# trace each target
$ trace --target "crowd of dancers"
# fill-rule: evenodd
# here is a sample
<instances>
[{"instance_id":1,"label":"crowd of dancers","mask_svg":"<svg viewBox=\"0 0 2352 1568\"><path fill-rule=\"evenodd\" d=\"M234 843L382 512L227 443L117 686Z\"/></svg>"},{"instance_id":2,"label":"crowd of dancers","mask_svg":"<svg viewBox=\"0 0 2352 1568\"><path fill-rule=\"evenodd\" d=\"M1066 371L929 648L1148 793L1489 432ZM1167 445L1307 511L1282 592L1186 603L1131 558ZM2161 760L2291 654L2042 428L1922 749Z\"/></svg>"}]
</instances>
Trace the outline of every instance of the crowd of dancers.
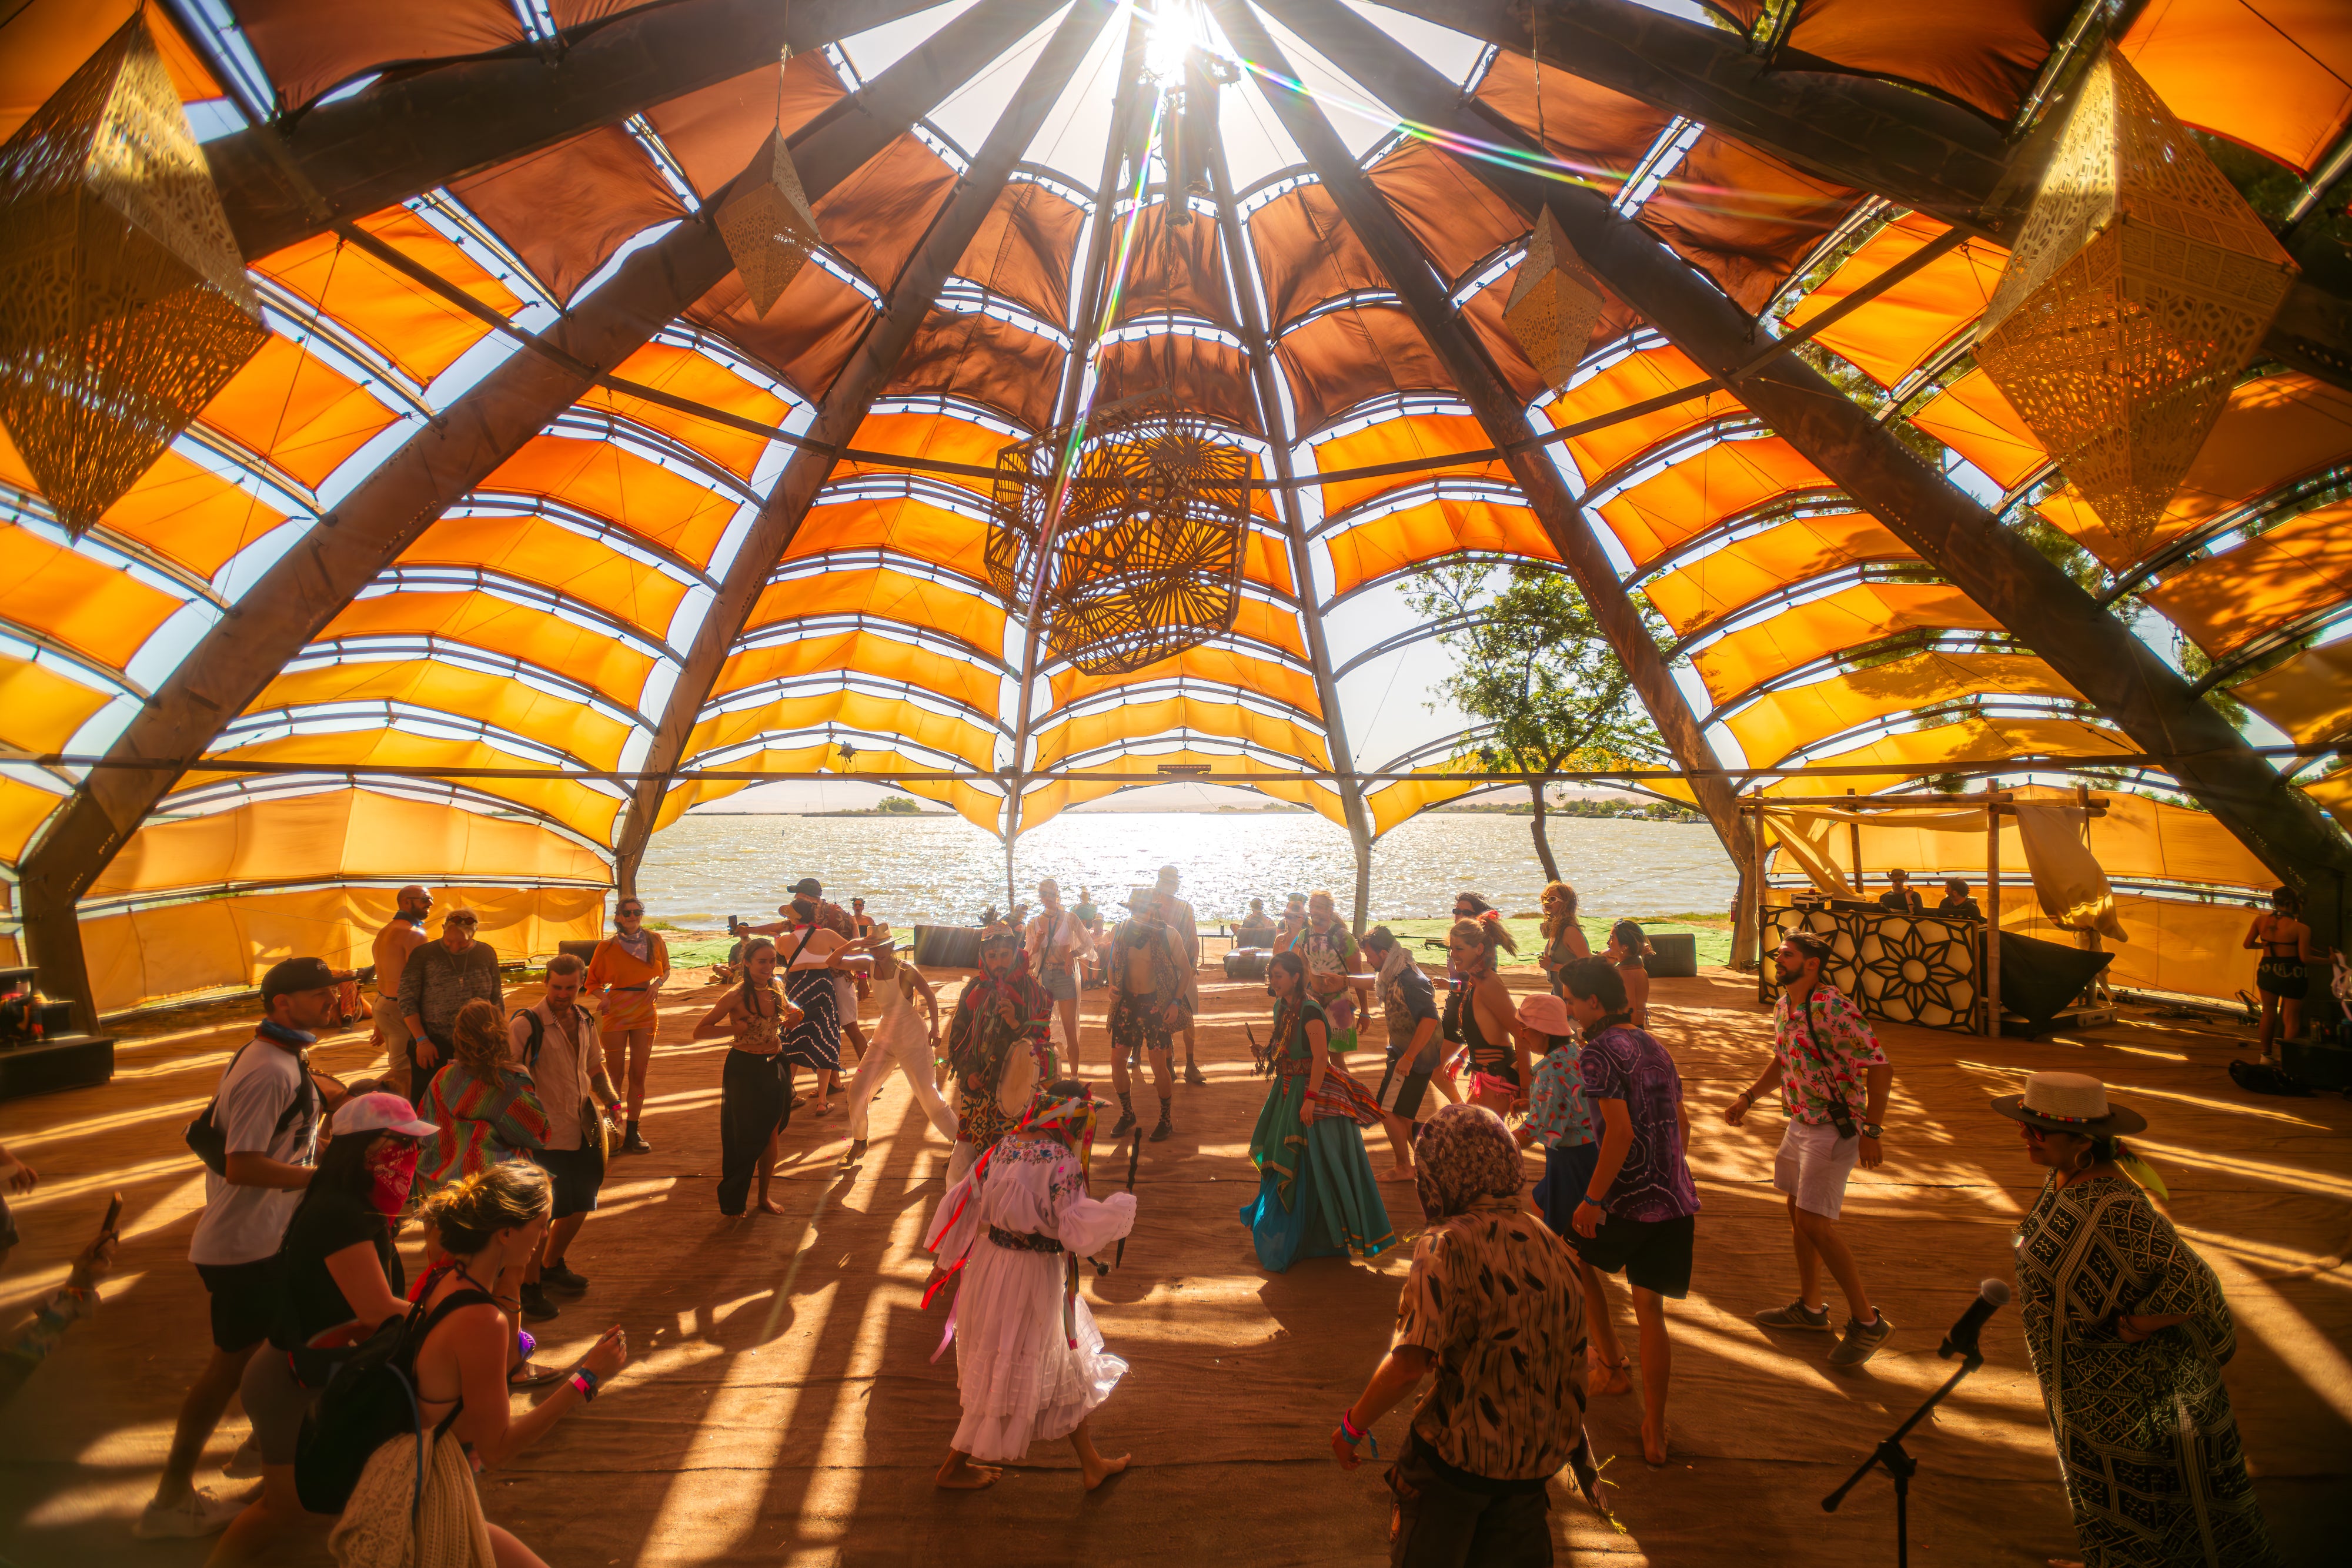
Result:
<instances>
[{"instance_id":1,"label":"crowd of dancers","mask_svg":"<svg viewBox=\"0 0 2352 1568\"><path fill-rule=\"evenodd\" d=\"M483 1517L474 1479L593 1400L629 1354L617 1325L568 1368L541 1365L530 1329L591 1289L567 1259L614 1157L650 1149L640 1125L668 951L631 898L593 958L555 957L541 998L509 1016L469 911L451 910L430 942L424 890L408 888L378 945L383 1079L341 1084L311 1070L306 1050L333 1009L333 975L315 957L277 965L261 987L265 1018L189 1132L208 1197L191 1251L209 1296L214 1357L189 1394L142 1534L221 1535L210 1563L245 1563L304 1514L338 1513L330 1545L345 1568L446 1562L526 1568L539 1558ZM1648 945L1637 922L1616 922L1594 954L1568 886L1543 892L1538 988L1515 992L1501 972L1517 942L1485 899L1460 894L1436 976L1385 925L1357 936L1319 891L1270 921L1256 905L1235 940L1264 949L1270 1016L1253 1064L1268 1081L1247 1148L1257 1185L1237 1216L1269 1272L1317 1257L1372 1259L1412 1240L1393 1342L1330 1434L1333 1458L1352 1469L1375 1421L1425 1384L1391 1474L1394 1563L1550 1563L1548 1483L1563 1469L1600 1506L1585 1409L1640 1385L1643 1459L1662 1467L1672 1453L1670 1302L1686 1298L1699 1257L1692 1113L1673 1054L1649 1029ZM1174 1127L1177 1040L1195 1085L1201 926L1172 865L1106 931L1087 895L1069 909L1048 881L1034 916L983 924L974 972L949 1007L885 925L799 881L773 923L744 928L724 987L690 1034L723 1041L717 1208L732 1221L783 1211L770 1188L795 1109L843 1116L841 1164L866 1156L871 1103L894 1071L950 1153L923 1242L935 1262L923 1303L946 1302L962 1410L937 1484L980 1489L1040 1441L1068 1443L1089 1490L1129 1465L1096 1447L1091 1420L1126 1373L1077 1287L1081 1260L1124 1249L1136 1198L1090 1192L1097 1139L1165 1140ZM2090 1078L2045 1071L1990 1108L2015 1122L2047 1183L2015 1236L2023 1313L2086 1563L2258 1563L2269 1552L2220 1371L2233 1341L2215 1278L2147 1196L2162 1186L2118 1139L2145 1124ZM1775 953L1771 1055L1717 1117L1736 1129L1776 1095L1785 1121L1773 1170L1790 1220L1798 1294L1754 1315L1769 1332L1832 1332L1823 1267L1848 1306L1827 1363L1859 1365L1894 1334L1837 1223L1851 1174L1885 1160L1894 1068L1860 1009L1825 978L1826 944L1798 932ZM113 1244L102 1236L32 1325L0 1347L0 1397L79 1315ZM224 1497L193 1484L197 1457L233 1394L255 1427L240 1462L259 1490ZM415 1431L367 1426L366 1380L391 1365L415 1394ZM1089 1086L1080 995L1103 984L1111 1099ZM412 1284L392 1238L420 1221L428 1265ZM1619 1335L1607 1278L1629 1288L1633 1348ZM1408 1184L1417 1202L1401 1234L1384 1191ZM20 1191L37 1178L0 1149L0 1179ZM509 1415L509 1390L546 1389L529 1414ZM1376 1003L1386 1049L1375 1061L1362 1040ZM1383 1132L1390 1163L1377 1174L1364 1136ZM1159 1104L1136 1110L1144 1069Z\"/></svg>"}]
</instances>

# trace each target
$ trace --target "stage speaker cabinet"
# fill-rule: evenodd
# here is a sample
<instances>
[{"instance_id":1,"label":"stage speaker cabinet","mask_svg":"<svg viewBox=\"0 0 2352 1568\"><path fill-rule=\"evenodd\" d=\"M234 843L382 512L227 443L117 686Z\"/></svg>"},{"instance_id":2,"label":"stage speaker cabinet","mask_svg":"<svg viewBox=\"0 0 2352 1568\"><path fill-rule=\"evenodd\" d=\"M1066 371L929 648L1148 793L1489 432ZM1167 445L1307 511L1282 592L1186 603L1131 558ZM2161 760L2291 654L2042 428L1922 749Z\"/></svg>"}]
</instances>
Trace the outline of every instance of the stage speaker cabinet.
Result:
<instances>
[{"instance_id":1,"label":"stage speaker cabinet","mask_svg":"<svg viewBox=\"0 0 2352 1568\"><path fill-rule=\"evenodd\" d=\"M1697 971L1696 936L1689 933L1653 933L1646 937L1654 951L1643 958L1643 967L1652 977L1696 977Z\"/></svg>"},{"instance_id":2,"label":"stage speaker cabinet","mask_svg":"<svg viewBox=\"0 0 2352 1568\"><path fill-rule=\"evenodd\" d=\"M596 950L601 944L598 940L566 939L559 941L558 953L577 957L585 965L593 960Z\"/></svg>"},{"instance_id":3,"label":"stage speaker cabinet","mask_svg":"<svg viewBox=\"0 0 2352 1568\"><path fill-rule=\"evenodd\" d=\"M1241 981L1263 981L1266 978L1272 950L1265 948L1235 948L1222 956L1227 980Z\"/></svg>"},{"instance_id":4,"label":"stage speaker cabinet","mask_svg":"<svg viewBox=\"0 0 2352 1568\"><path fill-rule=\"evenodd\" d=\"M42 1000L36 988L37 971L29 967L0 969L0 1102L73 1088L99 1086L110 1082L114 1067L113 1040L73 1032L73 1004Z\"/></svg>"}]
</instances>

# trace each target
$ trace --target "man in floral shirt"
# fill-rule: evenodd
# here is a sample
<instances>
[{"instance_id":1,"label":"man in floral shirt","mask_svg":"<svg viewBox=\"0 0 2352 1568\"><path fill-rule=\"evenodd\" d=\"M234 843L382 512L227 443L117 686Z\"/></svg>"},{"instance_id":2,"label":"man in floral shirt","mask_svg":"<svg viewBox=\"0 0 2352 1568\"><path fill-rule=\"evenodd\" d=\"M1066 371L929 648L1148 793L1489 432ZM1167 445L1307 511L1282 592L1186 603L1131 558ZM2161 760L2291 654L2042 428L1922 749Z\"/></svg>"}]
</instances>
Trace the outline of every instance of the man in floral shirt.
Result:
<instances>
[{"instance_id":1,"label":"man in floral shirt","mask_svg":"<svg viewBox=\"0 0 2352 1568\"><path fill-rule=\"evenodd\" d=\"M1874 1170L1883 1164L1882 1126L1891 1084L1892 1066L1856 1007L1824 978L1822 970L1832 951L1827 940L1811 933L1793 932L1773 956L1784 988L1774 1009L1774 1061L1723 1113L1727 1124L1738 1127L1753 1103L1778 1085L1790 1120L1775 1161L1774 1185L1788 1197L1801 1292L1793 1303L1754 1314L1765 1328L1826 1330L1831 1326L1826 1302L1815 1305L1820 1268L1824 1261L1850 1302L1851 1317L1830 1357L1832 1365L1855 1365L1866 1361L1890 1334L1892 1324L1867 1297L1857 1261L1835 1227L1847 1181L1856 1162Z\"/></svg>"}]
</instances>

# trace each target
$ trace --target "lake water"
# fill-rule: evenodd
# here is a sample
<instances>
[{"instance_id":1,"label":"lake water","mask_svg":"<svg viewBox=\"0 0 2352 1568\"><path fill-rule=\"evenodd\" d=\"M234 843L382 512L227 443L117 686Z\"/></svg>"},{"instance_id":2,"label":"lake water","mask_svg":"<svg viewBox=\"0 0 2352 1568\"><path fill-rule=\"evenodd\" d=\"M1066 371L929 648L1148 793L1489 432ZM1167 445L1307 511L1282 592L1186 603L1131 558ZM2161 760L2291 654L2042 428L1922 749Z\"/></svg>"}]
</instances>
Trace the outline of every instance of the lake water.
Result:
<instances>
[{"instance_id":1,"label":"lake water","mask_svg":"<svg viewBox=\"0 0 2352 1568\"><path fill-rule=\"evenodd\" d=\"M649 916L688 925L719 925L727 915L766 918L801 876L816 876L832 900L865 896L871 912L903 929L914 924L964 924L1006 895L1003 850L995 839L954 816L832 818L691 814L651 840L638 879ZM1055 876L1068 903L1086 886L1108 910L1171 862L1182 868L1182 893L1206 922L1236 919L1255 895L1277 913L1288 893L1328 888L1346 913L1352 898L1354 862L1345 830L1314 814L1066 813L1018 839L1014 866L1021 897L1031 899L1039 878ZM1737 873L1707 825L1602 819L1554 819L1549 833L1554 854L1588 916L1636 917L1728 910ZM1394 829L1373 845L1370 914L1377 920L1444 916L1457 890L1475 889L1507 913L1534 909L1544 878L1526 817L1440 813L1418 817Z\"/></svg>"}]
</instances>

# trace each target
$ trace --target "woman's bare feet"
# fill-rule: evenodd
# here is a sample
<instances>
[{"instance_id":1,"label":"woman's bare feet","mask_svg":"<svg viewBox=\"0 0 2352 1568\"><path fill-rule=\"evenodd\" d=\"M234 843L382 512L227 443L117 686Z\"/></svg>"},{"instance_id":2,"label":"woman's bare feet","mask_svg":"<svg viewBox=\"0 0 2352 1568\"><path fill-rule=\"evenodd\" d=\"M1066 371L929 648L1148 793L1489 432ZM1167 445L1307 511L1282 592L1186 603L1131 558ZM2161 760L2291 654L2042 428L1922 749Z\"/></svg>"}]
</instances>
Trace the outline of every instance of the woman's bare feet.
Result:
<instances>
[{"instance_id":1,"label":"woman's bare feet","mask_svg":"<svg viewBox=\"0 0 2352 1568\"><path fill-rule=\"evenodd\" d=\"M1663 1468L1667 1461L1670 1427L1662 1420L1654 1427L1646 1417L1641 1427L1643 1456L1646 1463L1653 1468Z\"/></svg>"},{"instance_id":2,"label":"woman's bare feet","mask_svg":"<svg viewBox=\"0 0 2352 1568\"><path fill-rule=\"evenodd\" d=\"M1589 1392L1593 1396L1622 1396L1631 1392L1630 1359L1622 1359L1612 1364L1595 1357L1590 1367L1588 1382Z\"/></svg>"},{"instance_id":3,"label":"woman's bare feet","mask_svg":"<svg viewBox=\"0 0 2352 1568\"><path fill-rule=\"evenodd\" d=\"M1378 1179L1382 1182L1412 1182L1417 1180L1417 1173L1414 1168L1404 1166L1393 1166L1380 1175Z\"/></svg>"},{"instance_id":4,"label":"woman's bare feet","mask_svg":"<svg viewBox=\"0 0 2352 1568\"><path fill-rule=\"evenodd\" d=\"M1087 1490L1095 1490L1111 1476L1123 1471L1130 1465L1130 1456L1124 1455L1110 1457L1097 1455L1092 1462L1082 1462L1081 1469Z\"/></svg>"},{"instance_id":5,"label":"woman's bare feet","mask_svg":"<svg viewBox=\"0 0 2352 1568\"><path fill-rule=\"evenodd\" d=\"M992 1485L1001 1477L999 1469L973 1465L966 1454L951 1450L948 1459L941 1467L935 1479L937 1486L943 1489L977 1490Z\"/></svg>"},{"instance_id":6,"label":"woman's bare feet","mask_svg":"<svg viewBox=\"0 0 2352 1568\"><path fill-rule=\"evenodd\" d=\"M759 1197L758 1207L761 1212L774 1216L782 1216L785 1212L784 1207L763 1192Z\"/></svg>"}]
</instances>

